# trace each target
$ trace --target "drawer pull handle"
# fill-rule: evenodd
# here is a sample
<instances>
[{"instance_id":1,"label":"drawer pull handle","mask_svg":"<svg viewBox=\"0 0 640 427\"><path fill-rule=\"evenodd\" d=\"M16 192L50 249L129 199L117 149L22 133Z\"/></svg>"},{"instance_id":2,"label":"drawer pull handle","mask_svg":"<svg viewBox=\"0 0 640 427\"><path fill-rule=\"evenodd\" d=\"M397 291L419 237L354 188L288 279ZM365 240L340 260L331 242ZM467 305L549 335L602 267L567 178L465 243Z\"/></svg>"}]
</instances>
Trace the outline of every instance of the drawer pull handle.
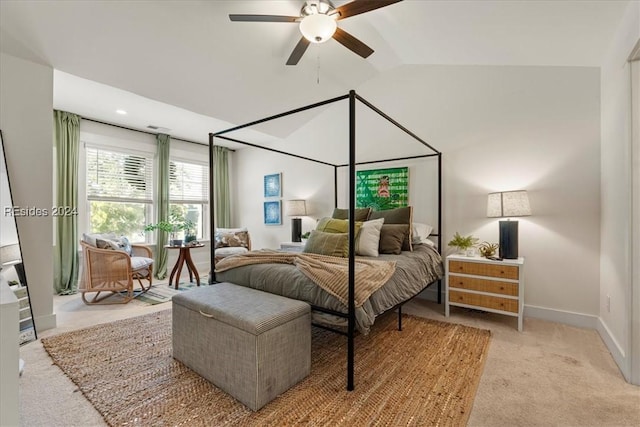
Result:
<instances>
[{"instance_id":1,"label":"drawer pull handle","mask_svg":"<svg viewBox=\"0 0 640 427\"><path fill-rule=\"evenodd\" d=\"M502 287L501 285L500 290L504 290L505 289L503 285Z\"/></svg>"},{"instance_id":2,"label":"drawer pull handle","mask_svg":"<svg viewBox=\"0 0 640 427\"><path fill-rule=\"evenodd\" d=\"M460 280L459 285L463 285L465 283L461 281Z\"/></svg>"},{"instance_id":3,"label":"drawer pull handle","mask_svg":"<svg viewBox=\"0 0 640 427\"><path fill-rule=\"evenodd\" d=\"M205 313L200 310L199 309L199 313L203 316L209 318L214 318L214 315L209 314Z\"/></svg>"}]
</instances>

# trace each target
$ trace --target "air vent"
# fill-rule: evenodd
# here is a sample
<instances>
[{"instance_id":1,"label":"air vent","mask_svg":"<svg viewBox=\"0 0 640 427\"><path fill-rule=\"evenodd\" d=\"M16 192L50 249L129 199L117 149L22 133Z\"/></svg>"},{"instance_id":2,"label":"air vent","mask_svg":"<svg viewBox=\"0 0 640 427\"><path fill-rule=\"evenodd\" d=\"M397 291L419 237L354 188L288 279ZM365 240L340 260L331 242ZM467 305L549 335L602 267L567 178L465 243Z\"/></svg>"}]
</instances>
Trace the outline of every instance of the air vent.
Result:
<instances>
[{"instance_id":1,"label":"air vent","mask_svg":"<svg viewBox=\"0 0 640 427\"><path fill-rule=\"evenodd\" d=\"M159 126L152 125L148 125L147 128L156 131L163 132L167 132L171 131L171 129Z\"/></svg>"}]
</instances>

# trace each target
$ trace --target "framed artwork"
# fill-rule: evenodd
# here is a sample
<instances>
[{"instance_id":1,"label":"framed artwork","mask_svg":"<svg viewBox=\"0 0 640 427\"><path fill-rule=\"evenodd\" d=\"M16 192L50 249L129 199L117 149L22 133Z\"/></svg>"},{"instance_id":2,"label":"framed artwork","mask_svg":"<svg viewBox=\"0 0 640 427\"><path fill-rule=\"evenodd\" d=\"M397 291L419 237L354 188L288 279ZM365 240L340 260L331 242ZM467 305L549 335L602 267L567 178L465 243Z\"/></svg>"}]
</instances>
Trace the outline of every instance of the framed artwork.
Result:
<instances>
[{"instance_id":1,"label":"framed artwork","mask_svg":"<svg viewBox=\"0 0 640 427\"><path fill-rule=\"evenodd\" d=\"M281 203L278 199L277 201L268 201L264 202L264 225L281 225L282 223L281 207Z\"/></svg>"},{"instance_id":2,"label":"framed artwork","mask_svg":"<svg viewBox=\"0 0 640 427\"><path fill-rule=\"evenodd\" d=\"M409 178L408 167L402 167L398 168L392 168L356 171L356 208L370 207L376 210L384 210L408 206L408 190Z\"/></svg>"},{"instance_id":3,"label":"framed artwork","mask_svg":"<svg viewBox=\"0 0 640 427\"><path fill-rule=\"evenodd\" d=\"M275 173L277 174L264 175L264 198L277 197L281 197L281 173Z\"/></svg>"}]
</instances>

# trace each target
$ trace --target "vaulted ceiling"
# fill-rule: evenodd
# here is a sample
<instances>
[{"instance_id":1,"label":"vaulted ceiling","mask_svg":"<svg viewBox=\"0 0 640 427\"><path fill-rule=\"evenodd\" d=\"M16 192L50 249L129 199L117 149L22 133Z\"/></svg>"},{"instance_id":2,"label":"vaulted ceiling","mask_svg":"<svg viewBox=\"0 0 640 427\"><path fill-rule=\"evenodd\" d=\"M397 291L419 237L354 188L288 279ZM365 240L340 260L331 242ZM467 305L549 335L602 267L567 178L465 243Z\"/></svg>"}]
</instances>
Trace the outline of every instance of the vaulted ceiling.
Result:
<instances>
[{"instance_id":1,"label":"vaulted ceiling","mask_svg":"<svg viewBox=\"0 0 640 427\"><path fill-rule=\"evenodd\" d=\"M303 2L298 0L210 1L22 1L2 0L0 4L0 48L2 52L52 66L56 70L54 107L104 121L142 129L149 125L165 127L175 136L205 142L207 133L345 93L400 66L410 64L571 66L598 67L629 1L441 1L407 0L364 14L339 21L340 27L357 37L376 51L367 60L357 56L333 40L309 48L297 66L286 66L285 62L301 36L296 24L230 22L228 14L253 14L298 15ZM114 112L120 107L130 113L122 117ZM264 128L274 134L290 132L272 128ZM333 1L337 7L346 1Z\"/></svg>"}]
</instances>

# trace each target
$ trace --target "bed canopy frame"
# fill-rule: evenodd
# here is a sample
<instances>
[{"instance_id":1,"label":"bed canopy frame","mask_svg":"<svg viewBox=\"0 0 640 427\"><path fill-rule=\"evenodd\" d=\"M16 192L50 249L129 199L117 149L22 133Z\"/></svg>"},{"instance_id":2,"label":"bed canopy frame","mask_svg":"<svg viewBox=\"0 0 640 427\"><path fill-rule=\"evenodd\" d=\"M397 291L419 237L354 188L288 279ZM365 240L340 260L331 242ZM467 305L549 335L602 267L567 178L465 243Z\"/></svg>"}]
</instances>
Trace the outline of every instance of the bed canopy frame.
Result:
<instances>
[{"instance_id":1,"label":"bed canopy frame","mask_svg":"<svg viewBox=\"0 0 640 427\"><path fill-rule=\"evenodd\" d=\"M348 279L348 313L343 313L312 305L312 310L320 311L347 319L347 332L342 331L321 325L315 325L347 336L347 390L352 391L354 387L354 373L355 305L355 246L354 242L355 232L355 218L356 166L362 165L431 157L437 157L437 201L438 205L437 214L437 233L429 234L437 239L437 249L441 254L442 204L442 153L359 95L354 90L350 90L348 94L329 99L237 126L214 133L209 133L209 169L210 231L211 242L215 242L214 154L215 138L269 151L296 158L329 166L334 167L334 206L337 207L338 199L338 168L348 167L349 186L348 219L349 224ZM229 133L319 107L341 101L347 99L349 103L348 115L349 125L349 162L345 164L336 164L267 147L230 137L224 135ZM432 153L420 155L392 158L361 162L356 162L356 101L358 101L401 130L423 146L428 148ZM210 250L210 269L212 276L212 284L216 281L214 251ZM399 330L401 330L401 307L416 295L398 304L386 311L398 309ZM437 281L437 303L441 303L442 280ZM426 286L431 286L433 282Z\"/></svg>"}]
</instances>

